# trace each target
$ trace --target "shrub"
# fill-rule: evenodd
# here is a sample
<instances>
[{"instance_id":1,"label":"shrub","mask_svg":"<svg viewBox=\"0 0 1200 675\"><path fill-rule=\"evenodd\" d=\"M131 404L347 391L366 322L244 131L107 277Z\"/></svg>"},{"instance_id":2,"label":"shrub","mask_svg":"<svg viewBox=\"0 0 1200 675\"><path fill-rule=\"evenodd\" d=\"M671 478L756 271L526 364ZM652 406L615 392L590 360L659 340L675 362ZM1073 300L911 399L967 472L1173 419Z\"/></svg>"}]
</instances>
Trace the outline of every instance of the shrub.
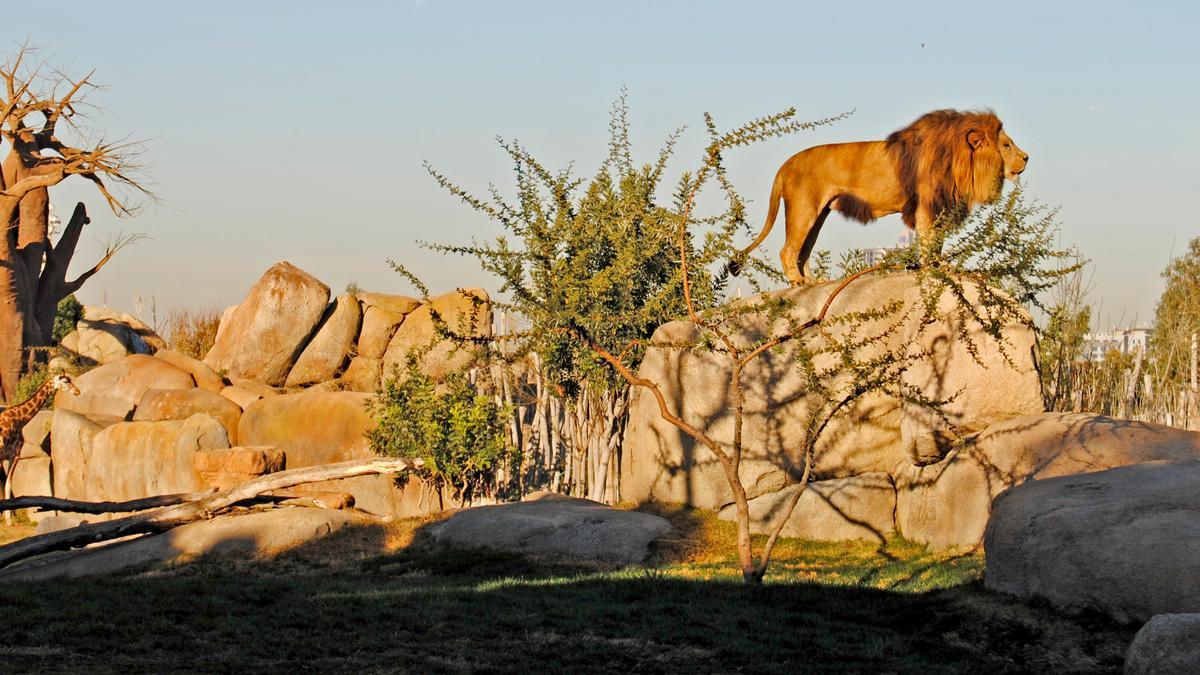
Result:
<instances>
[{"instance_id":1,"label":"shrub","mask_svg":"<svg viewBox=\"0 0 1200 675\"><path fill-rule=\"evenodd\" d=\"M58 303L52 331L52 344L59 344L66 335L75 330L77 322L83 318L83 307L73 294L64 298Z\"/></svg>"},{"instance_id":2,"label":"shrub","mask_svg":"<svg viewBox=\"0 0 1200 675\"><path fill-rule=\"evenodd\" d=\"M371 411L378 420L378 426L368 434L372 449L383 455L422 458L426 465L417 473L441 498L444 488L450 488L460 503L466 503L488 484L508 457L505 439L505 411L488 396L480 393L463 372L455 372L437 382L421 371L418 358L410 356L406 369L396 369L370 404Z\"/></svg>"}]
</instances>

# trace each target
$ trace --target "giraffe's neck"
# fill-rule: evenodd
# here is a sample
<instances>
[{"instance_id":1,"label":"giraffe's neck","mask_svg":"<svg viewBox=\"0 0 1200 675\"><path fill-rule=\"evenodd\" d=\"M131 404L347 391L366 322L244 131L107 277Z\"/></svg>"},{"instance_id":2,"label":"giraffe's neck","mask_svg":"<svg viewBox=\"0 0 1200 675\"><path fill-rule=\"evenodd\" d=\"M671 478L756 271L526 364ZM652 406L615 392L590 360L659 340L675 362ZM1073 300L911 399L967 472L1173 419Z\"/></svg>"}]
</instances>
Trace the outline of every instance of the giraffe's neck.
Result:
<instances>
[{"instance_id":1,"label":"giraffe's neck","mask_svg":"<svg viewBox=\"0 0 1200 675\"><path fill-rule=\"evenodd\" d=\"M19 424L28 421L39 412L46 402L55 391L54 380L48 380L26 401L5 411L6 418Z\"/></svg>"}]
</instances>

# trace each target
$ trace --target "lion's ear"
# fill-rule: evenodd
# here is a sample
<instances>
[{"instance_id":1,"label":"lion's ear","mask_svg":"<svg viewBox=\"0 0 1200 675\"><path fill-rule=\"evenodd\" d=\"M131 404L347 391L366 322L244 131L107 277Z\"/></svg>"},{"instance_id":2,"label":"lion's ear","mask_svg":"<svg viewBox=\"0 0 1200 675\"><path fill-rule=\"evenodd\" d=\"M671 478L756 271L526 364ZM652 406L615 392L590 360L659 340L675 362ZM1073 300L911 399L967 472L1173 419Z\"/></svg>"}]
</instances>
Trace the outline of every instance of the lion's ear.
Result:
<instances>
[{"instance_id":1,"label":"lion's ear","mask_svg":"<svg viewBox=\"0 0 1200 675\"><path fill-rule=\"evenodd\" d=\"M984 143L986 139L984 134L977 130L973 129L967 132L966 137L967 143L971 146L972 150L978 150Z\"/></svg>"}]
</instances>

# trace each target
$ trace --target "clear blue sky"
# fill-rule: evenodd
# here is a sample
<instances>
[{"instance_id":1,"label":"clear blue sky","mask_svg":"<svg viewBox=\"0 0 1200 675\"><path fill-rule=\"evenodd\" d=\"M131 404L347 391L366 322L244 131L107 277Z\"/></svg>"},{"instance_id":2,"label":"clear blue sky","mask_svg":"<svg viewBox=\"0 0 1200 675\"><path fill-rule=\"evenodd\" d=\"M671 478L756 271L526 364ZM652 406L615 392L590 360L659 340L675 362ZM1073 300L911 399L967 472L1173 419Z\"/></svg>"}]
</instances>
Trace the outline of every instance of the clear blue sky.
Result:
<instances>
[{"instance_id":1,"label":"clear blue sky","mask_svg":"<svg viewBox=\"0 0 1200 675\"><path fill-rule=\"evenodd\" d=\"M133 310L133 294L155 298L160 314L173 307L233 304L270 263L287 258L339 290L351 279L372 290L409 291L384 262L388 256L404 262L440 291L459 285L495 285L466 260L444 258L414 245L418 239L457 243L496 235L496 228L439 190L420 167L426 159L467 187L510 186L510 168L493 137L517 138L548 163L590 171L603 156L609 106L623 85L628 88L635 143L648 162L669 130L687 124L692 131L679 149L679 167L695 162L705 110L726 126L794 105L808 119L856 109L851 119L828 128L755 147L730 157L733 178L761 223L772 176L786 156L815 143L879 138L931 108L991 106L1032 159L1025 180L1032 195L1061 209L1062 239L1096 262L1094 295L1106 324L1149 319L1161 288L1160 270L1200 228L1190 197L1200 185L1199 9L1185 2L840 3L762 2L341 2L105 2L48 0L0 29L7 46L31 37L55 63L77 74L93 68L109 88L93 98L105 111L93 121L110 135L149 139L150 174L163 201L128 221L111 216L83 180L51 195L64 218L76 198L89 202L96 238L131 230L153 237L124 252L84 288L83 300ZM819 247L837 250L891 243L902 227L893 216L868 227L838 221L827 224ZM773 256L783 241L779 229L767 241ZM99 246L91 241L76 260L88 260Z\"/></svg>"}]
</instances>

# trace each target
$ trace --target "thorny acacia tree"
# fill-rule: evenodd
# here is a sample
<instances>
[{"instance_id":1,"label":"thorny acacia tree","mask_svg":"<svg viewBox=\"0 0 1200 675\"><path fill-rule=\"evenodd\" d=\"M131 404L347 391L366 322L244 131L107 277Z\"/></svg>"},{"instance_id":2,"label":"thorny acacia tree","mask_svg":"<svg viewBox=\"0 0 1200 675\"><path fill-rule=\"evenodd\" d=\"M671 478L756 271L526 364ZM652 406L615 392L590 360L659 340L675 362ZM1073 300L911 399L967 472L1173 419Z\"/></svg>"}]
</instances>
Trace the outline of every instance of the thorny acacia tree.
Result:
<instances>
[{"instance_id":1,"label":"thorny acacia tree","mask_svg":"<svg viewBox=\"0 0 1200 675\"><path fill-rule=\"evenodd\" d=\"M667 206L656 197L682 128L669 136L654 162L640 165L634 162L624 95L611 111L609 154L589 180L575 177L570 170L550 171L518 143L499 141L515 165L517 198L512 202L493 186L487 198L477 197L427 165L440 186L504 227L505 235L494 241L464 246L424 244L437 251L470 256L499 279L504 300L496 301L497 308L528 321L530 329L505 338L504 357L510 361L528 358L535 364L530 438L524 438L526 470L552 468L559 448L566 457L561 475L569 491L600 501L615 497L615 476L630 394L629 383L615 373L580 335L598 344L630 346L622 356L635 368L645 350L642 344L662 322L685 315L685 291L678 259L679 214L695 191L693 174L684 174ZM708 270L728 254L730 237L744 224L745 207L721 172L718 178L727 191L727 211L699 221L708 229L702 238L686 237L691 293L712 305L722 294L727 279ZM740 145L829 123L834 119L810 123L792 121L789 113L755 121L741 130Z\"/></svg>"},{"instance_id":2,"label":"thorny acacia tree","mask_svg":"<svg viewBox=\"0 0 1200 675\"><path fill-rule=\"evenodd\" d=\"M797 312L787 292L765 294L751 302L702 307L689 295L687 248L680 244L680 259L688 318L697 328L698 339L690 344L650 345L667 349L702 350L725 357L732 364L728 402L733 420L732 439L718 439L672 410L663 393L664 383L641 377L618 353L592 340L589 346L631 384L645 389L655 398L661 417L705 447L719 461L733 495L738 531L738 560L745 581L758 584L766 574L773 547L811 478L820 440L831 423L848 413L856 402L873 393L894 396L910 406L918 406L950 423L941 412L950 399L933 399L905 380L905 371L934 355L919 346L921 333L936 323L957 327L957 337L977 361L980 357L976 331L989 338L1009 363L1015 363L1004 331L1014 325L1034 326L1023 305L1039 305L1039 295L1076 267L1050 265L1071 254L1053 249L1054 213L1025 202L1018 188L1000 203L965 220L953 212L940 217L937 238L891 253L882 263L849 274L824 286L830 290L820 310L810 317ZM742 433L746 412L743 373L757 358L788 344L809 399L803 437L794 439L793 455L802 460L788 475L799 486L780 512L758 557L753 553L747 492L739 471L745 452ZM922 302L907 307L899 300L866 310L836 310L836 299L851 285L867 276L898 273L913 270ZM720 177L720 156L734 135L714 135L707 160L697 176L694 189L701 189L707 171ZM760 337L741 329L750 316L772 319L772 331ZM888 348L889 341L907 324L918 328L906 345ZM691 198L681 215L679 239L683 243L691 226ZM948 295L953 301L948 311L942 301Z\"/></svg>"},{"instance_id":3,"label":"thorny acacia tree","mask_svg":"<svg viewBox=\"0 0 1200 675\"><path fill-rule=\"evenodd\" d=\"M131 176L137 171L138 144L124 142L89 141L82 111L88 107L87 95L97 89L89 74L78 80L35 60L32 51L24 46L0 65L0 140L6 147L0 179L0 221L6 228L0 240L0 389L6 399L11 397L26 364L30 349L50 344L57 304L84 284L122 248L137 237L120 237L108 244L100 260L70 281L66 275L88 217L83 203L77 204L57 242L51 242L48 189L75 174L93 182L111 210L118 215L130 215L131 205L108 187L112 184L149 196L148 192Z\"/></svg>"},{"instance_id":4,"label":"thorny acacia tree","mask_svg":"<svg viewBox=\"0 0 1200 675\"><path fill-rule=\"evenodd\" d=\"M999 204L966 220L946 213L939 240L894 253L880 265L858 271L828 285L829 294L819 313L798 317L789 293L765 293L750 302L728 303L723 274L715 273L734 252L730 236L745 223L745 204L732 185L722 163L725 151L833 121L796 122L794 109L752 121L729 132L720 132L710 115L705 117L709 140L697 170L683 174L670 207L659 206L652 197L674 137L656 164L637 169L631 164L623 101L615 109L610 157L578 203L570 198L577 183L566 173L549 173L517 146L505 146L516 161L522 204L510 208L493 189L491 202L474 198L436 173L441 184L518 235L522 248L502 239L493 244L434 249L472 255L504 281L503 291L515 298L509 307L527 318L531 329L512 337L541 359L541 369L553 383L574 383L583 391L600 383L627 396L629 387L642 388L655 399L661 417L707 449L721 466L736 505L739 565L747 582L760 582L767 570L773 545L802 492L796 492L758 556L753 553L747 491L738 472L745 454L741 432L745 415L743 371L762 355L788 345L814 404L808 408L804 438L796 438L793 454L803 459L791 479L803 486L809 482L819 441L826 428L865 395L883 393L938 413L945 400L933 400L903 381L906 370L929 355L917 348L880 349L906 323L924 327L951 317L970 353L979 355L973 331L993 337L1007 357L1004 331L1014 323L1032 325L1022 303L1038 304L1037 297L1070 268L1047 266L1067 254L1053 250L1053 213L1025 203L1017 189ZM734 421L732 439L718 439L672 410L663 393L668 384L639 376L638 367L648 348L704 351L728 359L732 366L727 406ZM898 301L864 311L839 311L835 301L847 287L866 276L914 270L922 301L907 307ZM657 324L684 317L696 327L696 339L683 343L653 343L650 338ZM693 209L703 188L716 185L726 206L717 216L698 217ZM768 318L773 332L753 338L739 331L740 323L751 317ZM769 278L780 278L762 259L750 258L748 267ZM579 253L598 251L608 254L589 258ZM955 300L947 311L942 300L947 295ZM621 179L614 182L607 174L616 168Z\"/></svg>"}]
</instances>

